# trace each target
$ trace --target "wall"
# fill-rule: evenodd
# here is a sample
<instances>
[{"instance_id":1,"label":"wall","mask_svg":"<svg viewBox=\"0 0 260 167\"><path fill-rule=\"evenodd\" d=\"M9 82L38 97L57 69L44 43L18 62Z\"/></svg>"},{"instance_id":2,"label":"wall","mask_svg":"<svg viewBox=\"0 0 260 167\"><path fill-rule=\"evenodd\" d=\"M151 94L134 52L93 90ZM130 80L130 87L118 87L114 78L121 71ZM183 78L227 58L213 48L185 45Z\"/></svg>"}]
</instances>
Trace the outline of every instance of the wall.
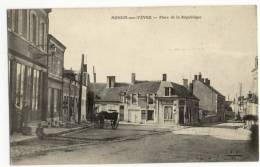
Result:
<instances>
[{"instance_id":1,"label":"wall","mask_svg":"<svg viewBox=\"0 0 260 167\"><path fill-rule=\"evenodd\" d=\"M249 103L248 101L247 106L247 114L251 115L255 115L258 116L258 104L253 103Z\"/></svg>"},{"instance_id":2,"label":"wall","mask_svg":"<svg viewBox=\"0 0 260 167\"><path fill-rule=\"evenodd\" d=\"M217 114L219 117L219 121L224 121L225 119L225 97L218 95L217 98Z\"/></svg>"},{"instance_id":3,"label":"wall","mask_svg":"<svg viewBox=\"0 0 260 167\"><path fill-rule=\"evenodd\" d=\"M69 120L73 122L77 122L77 120L78 106L77 108L79 93L79 87L78 83L77 83L73 80L69 81L71 80L67 78L64 78L63 81L63 114L64 120L69 121Z\"/></svg>"},{"instance_id":4,"label":"wall","mask_svg":"<svg viewBox=\"0 0 260 167\"><path fill-rule=\"evenodd\" d=\"M46 46L48 30L48 13L44 10L33 9L31 10L24 10L27 14L27 22L22 17L22 10L8 10L7 14L8 28L8 55L10 68L9 69L9 83L11 83L9 88L10 108L10 115L11 119L10 124L11 133L19 128L23 124L34 122L38 122L42 120L46 120L47 103L47 93L48 87L46 86L48 81L46 70L47 60L45 56L47 52L46 47L42 48L39 46L39 40L40 36L38 28L34 29L29 24L31 19L30 14L34 13L38 19L36 27L40 25L40 21L44 21L46 25L45 33L43 46ZM17 91L16 87L17 83L21 83L23 91L19 96L21 96L21 106L16 104ZM21 77L23 79L23 83L18 79L17 68L18 64L22 66L23 71ZM37 41L34 44L31 40L31 31L36 30ZM24 114L25 120L21 120L21 113ZM19 14L15 17L14 13ZM35 98L33 95L36 91ZM23 23L26 25L24 27Z\"/></svg>"},{"instance_id":5,"label":"wall","mask_svg":"<svg viewBox=\"0 0 260 167\"><path fill-rule=\"evenodd\" d=\"M199 81L198 80L194 80L193 83L193 93L196 97L200 99L199 103L200 109L207 110L205 111L209 111L213 114L216 114L217 112L217 95L213 90L209 88L205 85Z\"/></svg>"},{"instance_id":6,"label":"wall","mask_svg":"<svg viewBox=\"0 0 260 167\"><path fill-rule=\"evenodd\" d=\"M179 104L178 99L174 98L169 98L171 99L167 98L168 99L164 98L163 99L159 99L157 105L158 103L158 117L159 115L158 120L159 124L178 124L179 122ZM172 107L173 113L174 111L174 116L172 120L165 120L164 117L165 107Z\"/></svg>"}]
</instances>

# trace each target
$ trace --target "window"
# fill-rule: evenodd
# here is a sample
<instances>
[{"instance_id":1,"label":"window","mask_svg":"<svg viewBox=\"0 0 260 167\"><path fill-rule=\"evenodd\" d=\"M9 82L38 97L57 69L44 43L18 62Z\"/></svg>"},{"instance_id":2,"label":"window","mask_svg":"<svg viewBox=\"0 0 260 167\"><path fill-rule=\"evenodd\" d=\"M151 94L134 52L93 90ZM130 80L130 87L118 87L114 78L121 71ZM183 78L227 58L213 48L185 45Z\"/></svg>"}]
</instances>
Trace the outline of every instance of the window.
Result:
<instances>
[{"instance_id":1,"label":"window","mask_svg":"<svg viewBox=\"0 0 260 167\"><path fill-rule=\"evenodd\" d=\"M137 97L138 99L137 95L138 94L132 94L132 104L137 104Z\"/></svg>"},{"instance_id":2,"label":"window","mask_svg":"<svg viewBox=\"0 0 260 167\"><path fill-rule=\"evenodd\" d=\"M172 106L165 106L164 109L164 119L167 120L173 120L174 118L174 114L175 114L173 110Z\"/></svg>"},{"instance_id":3,"label":"window","mask_svg":"<svg viewBox=\"0 0 260 167\"><path fill-rule=\"evenodd\" d=\"M154 111L153 110L149 110L148 109L147 120L154 120Z\"/></svg>"},{"instance_id":4,"label":"window","mask_svg":"<svg viewBox=\"0 0 260 167\"><path fill-rule=\"evenodd\" d=\"M57 75L62 75L62 72L61 74L62 70L61 62L57 57Z\"/></svg>"},{"instance_id":5,"label":"window","mask_svg":"<svg viewBox=\"0 0 260 167\"><path fill-rule=\"evenodd\" d=\"M27 10L22 10L22 34L26 39L27 37Z\"/></svg>"},{"instance_id":6,"label":"window","mask_svg":"<svg viewBox=\"0 0 260 167\"><path fill-rule=\"evenodd\" d=\"M58 104L57 106L58 102L58 94L57 89L54 89L53 91L53 95L54 99L52 100L54 100L53 104L54 104L53 108L53 112L56 113L57 111Z\"/></svg>"},{"instance_id":7,"label":"window","mask_svg":"<svg viewBox=\"0 0 260 167\"><path fill-rule=\"evenodd\" d=\"M21 65L17 63L16 79L16 105L17 107L21 107L20 95L21 89Z\"/></svg>"},{"instance_id":8,"label":"window","mask_svg":"<svg viewBox=\"0 0 260 167\"><path fill-rule=\"evenodd\" d=\"M146 120L147 119L146 110L142 110L141 113L141 118L142 120Z\"/></svg>"},{"instance_id":9,"label":"window","mask_svg":"<svg viewBox=\"0 0 260 167\"><path fill-rule=\"evenodd\" d=\"M170 89L171 88L167 87L165 89L165 96L170 96Z\"/></svg>"},{"instance_id":10,"label":"window","mask_svg":"<svg viewBox=\"0 0 260 167\"><path fill-rule=\"evenodd\" d=\"M32 103L32 107L33 111L39 110L38 109L38 101L39 97L38 99L39 93L39 72L38 70L34 70L33 75L33 88Z\"/></svg>"},{"instance_id":11,"label":"window","mask_svg":"<svg viewBox=\"0 0 260 167\"><path fill-rule=\"evenodd\" d=\"M29 91L32 85L31 78L32 80L31 73L31 68L30 67L26 67L27 74L26 77L26 84L27 82L26 87L26 99L27 105L30 105L31 101L31 91Z\"/></svg>"},{"instance_id":12,"label":"window","mask_svg":"<svg viewBox=\"0 0 260 167\"><path fill-rule=\"evenodd\" d=\"M120 96L120 102L124 103L124 95L122 93Z\"/></svg>"},{"instance_id":13,"label":"window","mask_svg":"<svg viewBox=\"0 0 260 167\"><path fill-rule=\"evenodd\" d=\"M154 100L152 94L149 94L148 97L148 104L153 104L154 102Z\"/></svg>"},{"instance_id":14,"label":"window","mask_svg":"<svg viewBox=\"0 0 260 167\"><path fill-rule=\"evenodd\" d=\"M41 23L40 26L40 45L43 50L45 49L45 23Z\"/></svg>"},{"instance_id":15,"label":"window","mask_svg":"<svg viewBox=\"0 0 260 167\"><path fill-rule=\"evenodd\" d=\"M47 105L48 109L48 114L50 114L51 110L51 95L52 97L51 92L52 94L51 90L53 89L49 88L48 89L48 107Z\"/></svg>"},{"instance_id":16,"label":"window","mask_svg":"<svg viewBox=\"0 0 260 167\"><path fill-rule=\"evenodd\" d=\"M36 25L37 23L36 16L34 13L32 16L32 41L35 45L36 43L36 39L37 33L36 29L37 29Z\"/></svg>"},{"instance_id":17,"label":"window","mask_svg":"<svg viewBox=\"0 0 260 167\"><path fill-rule=\"evenodd\" d=\"M12 27L12 10L7 10L7 24L9 29L13 28Z\"/></svg>"},{"instance_id":18,"label":"window","mask_svg":"<svg viewBox=\"0 0 260 167\"><path fill-rule=\"evenodd\" d=\"M14 32L18 33L18 29L19 17L19 10L14 10Z\"/></svg>"}]
</instances>

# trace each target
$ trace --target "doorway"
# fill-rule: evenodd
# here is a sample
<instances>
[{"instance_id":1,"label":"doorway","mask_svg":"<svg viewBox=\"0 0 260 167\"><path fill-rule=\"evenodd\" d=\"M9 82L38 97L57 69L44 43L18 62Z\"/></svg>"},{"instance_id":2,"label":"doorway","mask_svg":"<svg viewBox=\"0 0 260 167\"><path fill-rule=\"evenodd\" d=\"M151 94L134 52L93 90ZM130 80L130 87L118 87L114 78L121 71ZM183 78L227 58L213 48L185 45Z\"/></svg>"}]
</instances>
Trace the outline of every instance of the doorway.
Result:
<instances>
[{"instance_id":1,"label":"doorway","mask_svg":"<svg viewBox=\"0 0 260 167\"><path fill-rule=\"evenodd\" d=\"M184 107L179 107L179 124L184 124Z\"/></svg>"},{"instance_id":2,"label":"doorway","mask_svg":"<svg viewBox=\"0 0 260 167\"><path fill-rule=\"evenodd\" d=\"M119 120L122 121L124 121L124 106L120 106L119 110L120 118Z\"/></svg>"},{"instance_id":3,"label":"doorway","mask_svg":"<svg viewBox=\"0 0 260 167\"><path fill-rule=\"evenodd\" d=\"M148 110L147 115L147 120L154 120L154 111L152 110Z\"/></svg>"}]
</instances>

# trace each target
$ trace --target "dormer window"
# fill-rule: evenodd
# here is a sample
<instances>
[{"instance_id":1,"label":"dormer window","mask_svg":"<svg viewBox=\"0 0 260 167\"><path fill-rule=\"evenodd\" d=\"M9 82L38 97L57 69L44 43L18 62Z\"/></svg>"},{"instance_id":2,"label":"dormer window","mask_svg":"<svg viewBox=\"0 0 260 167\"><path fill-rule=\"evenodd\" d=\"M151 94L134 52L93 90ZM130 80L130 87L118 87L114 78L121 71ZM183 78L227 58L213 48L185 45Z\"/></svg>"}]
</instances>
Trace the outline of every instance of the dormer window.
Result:
<instances>
[{"instance_id":1,"label":"dormer window","mask_svg":"<svg viewBox=\"0 0 260 167\"><path fill-rule=\"evenodd\" d=\"M148 104L153 104L154 102L154 100L152 94L148 94Z\"/></svg>"},{"instance_id":2,"label":"dormer window","mask_svg":"<svg viewBox=\"0 0 260 167\"><path fill-rule=\"evenodd\" d=\"M126 92L122 92L120 95L120 102L125 103L126 100L125 99Z\"/></svg>"},{"instance_id":3,"label":"dormer window","mask_svg":"<svg viewBox=\"0 0 260 167\"><path fill-rule=\"evenodd\" d=\"M137 94L132 94L132 104L137 104Z\"/></svg>"},{"instance_id":4,"label":"dormer window","mask_svg":"<svg viewBox=\"0 0 260 167\"><path fill-rule=\"evenodd\" d=\"M165 96L170 96L170 87L165 87Z\"/></svg>"}]
</instances>

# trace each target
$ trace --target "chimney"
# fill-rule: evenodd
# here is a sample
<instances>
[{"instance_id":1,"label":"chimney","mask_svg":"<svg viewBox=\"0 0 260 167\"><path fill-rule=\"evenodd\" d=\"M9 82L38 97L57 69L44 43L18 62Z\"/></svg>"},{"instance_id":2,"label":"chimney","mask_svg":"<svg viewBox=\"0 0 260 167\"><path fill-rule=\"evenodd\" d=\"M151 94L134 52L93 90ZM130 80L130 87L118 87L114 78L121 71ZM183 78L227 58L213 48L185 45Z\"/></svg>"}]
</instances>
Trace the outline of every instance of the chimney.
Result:
<instances>
[{"instance_id":1,"label":"chimney","mask_svg":"<svg viewBox=\"0 0 260 167\"><path fill-rule=\"evenodd\" d=\"M256 56L255 59L255 68L258 69L258 56Z\"/></svg>"},{"instance_id":2,"label":"chimney","mask_svg":"<svg viewBox=\"0 0 260 167\"><path fill-rule=\"evenodd\" d=\"M162 81L167 81L167 74L163 74L162 77Z\"/></svg>"},{"instance_id":3,"label":"chimney","mask_svg":"<svg viewBox=\"0 0 260 167\"><path fill-rule=\"evenodd\" d=\"M194 75L194 80L198 80L198 76L196 75Z\"/></svg>"},{"instance_id":4,"label":"chimney","mask_svg":"<svg viewBox=\"0 0 260 167\"><path fill-rule=\"evenodd\" d=\"M107 88L114 88L115 86L115 76L107 76Z\"/></svg>"},{"instance_id":5,"label":"chimney","mask_svg":"<svg viewBox=\"0 0 260 167\"><path fill-rule=\"evenodd\" d=\"M193 92L193 84L191 83L190 82L189 87L190 92Z\"/></svg>"},{"instance_id":6,"label":"chimney","mask_svg":"<svg viewBox=\"0 0 260 167\"><path fill-rule=\"evenodd\" d=\"M91 85L90 84L90 76L91 75L87 74L87 86Z\"/></svg>"},{"instance_id":7,"label":"chimney","mask_svg":"<svg viewBox=\"0 0 260 167\"><path fill-rule=\"evenodd\" d=\"M87 72L87 64L83 64L83 72Z\"/></svg>"},{"instance_id":8,"label":"chimney","mask_svg":"<svg viewBox=\"0 0 260 167\"><path fill-rule=\"evenodd\" d=\"M96 75L94 65L93 68L93 82L96 83Z\"/></svg>"},{"instance_id":9,"label":"chimney","mask_svg":"<svg viewBox=\"0 0 260 167\"><path fill-rule=\"evenodd\" d=\"M135 73L132 73L131 76L131 84L135 84Z\"/></svg>"},{"instance_id":10,"label":"chimney","mask_svg":"<svg viewBox=\"0 0 260 167\"><path fill-rule=\"evenodd\" d=\"M201 72L199 72L198 79L199 80L201 81L202 80L202 76Z\"/></svg>"},{"instance_id":11,"label":"chimney","mask_svg":"<svg viewBox=\"0 0 260 167\"><path fill-rule=\"evenodd\" d=\"M96 83L96 73L93 73L93 77L94 81L92 82Z\"/></svg>"},{"instance_id":12,"label":"chimney","mask_svg":"<svg viewBox=\"0 0 260 167\"><path fill-rule=\"evenodd\" d=\"M189 79L183 79L183 86L187 89L189 89L188 80Z\"/></svg>"},{"instance_id":13,"label":"chimney","mask_svg":"<svg viewBox=\"0 0 260 167\"><path fill-rule=\"evenodd\" d=\"M205 84L209 86L210 86L210 81L207 77L205 83Z\"/></svg>"}]
</instances>

